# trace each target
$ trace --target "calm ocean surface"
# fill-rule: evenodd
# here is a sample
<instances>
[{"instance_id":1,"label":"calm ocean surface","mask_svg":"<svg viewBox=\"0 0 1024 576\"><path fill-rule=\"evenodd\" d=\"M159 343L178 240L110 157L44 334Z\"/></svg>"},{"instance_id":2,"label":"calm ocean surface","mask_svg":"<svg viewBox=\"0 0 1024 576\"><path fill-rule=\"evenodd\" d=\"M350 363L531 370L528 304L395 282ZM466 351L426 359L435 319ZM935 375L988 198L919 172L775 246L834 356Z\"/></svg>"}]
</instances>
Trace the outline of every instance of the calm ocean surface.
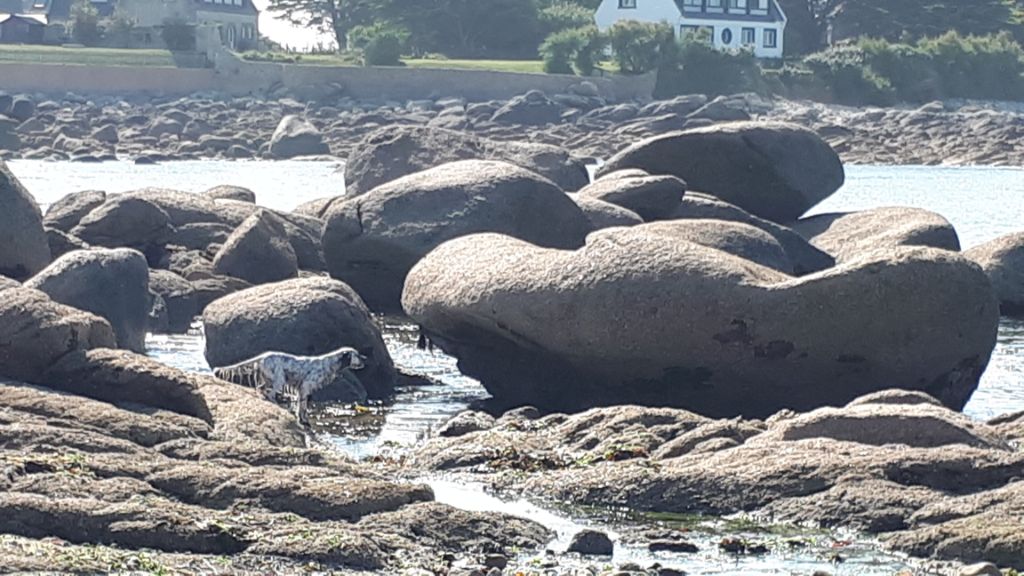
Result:
<instances>
[{"instance_id":1,"label":"calm ocean surface","mask_svg":"<svg viewBox=\"0 0 1024 576\"><path fill-rule=\"evenodd\" d=\"M330 162L188 161L140 167L128 162L85 164L17 160L8 164L43 207L70 192L91 188L114 192L144 187L164 187L198 192L220 184L236 184L255 190L259 204L286 211L306 201L344 193L343 164ZM993 168L972 168L847 166L847 182L840 191L814 209L811 214L898 205L921 207L940 213L955 225L965 249L1010 232L1024 229L1024 170ZM1005 320L1001 328L998 346L980 387L966 410L970 415L983 419L1024 409L1024 322ZM409 350L398 335L390 338L396 357L450 379L456 391L447 391L451 401L478 396L482 392L476 384L460 376L448 360L431 360ZM387 430L373 441L368 450L396 434L404 439L445 418L449 410L443 409L437 414L407 415L416 421L405 434ZM200 345L184 341L177 345L187 350L168 351L182 367L204 367Z\"/></svg>"}]
</instances>

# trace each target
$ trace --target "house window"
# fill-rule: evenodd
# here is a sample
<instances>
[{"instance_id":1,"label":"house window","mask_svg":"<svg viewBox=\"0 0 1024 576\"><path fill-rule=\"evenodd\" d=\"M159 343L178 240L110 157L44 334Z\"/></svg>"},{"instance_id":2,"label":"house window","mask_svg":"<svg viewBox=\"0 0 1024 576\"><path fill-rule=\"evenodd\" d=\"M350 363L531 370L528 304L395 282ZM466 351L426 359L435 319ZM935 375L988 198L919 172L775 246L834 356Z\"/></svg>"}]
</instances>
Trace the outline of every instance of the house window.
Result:
<instances>
[{"instance_id":1,"label":"house window","mask_svg":"<svg viewBox=\"0 0 1024 576\"><path fill-rule=\"evenodd\" d=\"M619 9L633 9L637 8L637 0L619 0Z\"/></svg>"},{"instance_id":2,"label":"house window","mask_svg":"<svg viewBox=\"0 0 1024 576\"><path fill-rule=\"evenodd\" d=\"M763 35L763 44L765 48L777 48L777 31L774 29L765 29Z\"/></svg>"},{"instance_id":3,"label":"house window","mask_svg":"<svg viewBox=\"0 0 1024 576\"><path fill-rule=\"evenodd\" d=\"M729 0L729 11L746 11L747 5L747 0Z\"/></svg>"},{"instance_id":4,"label":"house window","mask_svg":"<svg viewBox=\"0 0 1024 576\"><path fill-rule=\"evenodd\" d=\"M703 9L704 0L684 0L683 4L684 10L693 12L697 12Z\"/></svg>"},{"instance_id":5,"label":"house window","mask_svg":"<svg viewBox=\"0 0 1024 576\"><path fill-rule=\"evenodd\" d=\"M733 34L730 28L723 28L721 35L721 40L724 45L730 45L733 39Z\"/></svg>"},{"instance_id":6,"label":"house window","mask_svg":"<svg viewBox=\"0 0 1024 576\"><path fill-rule=\"evenodd\" d=\"M741 35L741 43L744 45L753 45L756 43L755 34L755 28L742 28Z\"/></svg>"},{"instance_id":7,"label":"house window","mask_svg":"<svg viewBox=\"0 0 1024 576\"><path fill-rule=\"evenodd\" d=\"M710 44L713 38L714 31L712 27L692 25L682 25L680 28L680 39L692 39L701 41Z\"/></svg>"},{"instance_id":8,"label":"house window","mask_svg":"<svg viewBox=\"0 0 1024 576\"><path fill-rule=\"evenodd\" d=\"M768 0L755 0L751 6L751 11L760 14L766 14L768 10Z\"/></svg>"},{"instance_id":9,"label":"house window","mask_svg":"<svg viewBox=\"0 0 1024 576\"><path fill-rule=\"evenodd\" d=\"M706 0L705 7L708 12L722 12L723 8L723 0Z\"/></svg>"}]
</instances>

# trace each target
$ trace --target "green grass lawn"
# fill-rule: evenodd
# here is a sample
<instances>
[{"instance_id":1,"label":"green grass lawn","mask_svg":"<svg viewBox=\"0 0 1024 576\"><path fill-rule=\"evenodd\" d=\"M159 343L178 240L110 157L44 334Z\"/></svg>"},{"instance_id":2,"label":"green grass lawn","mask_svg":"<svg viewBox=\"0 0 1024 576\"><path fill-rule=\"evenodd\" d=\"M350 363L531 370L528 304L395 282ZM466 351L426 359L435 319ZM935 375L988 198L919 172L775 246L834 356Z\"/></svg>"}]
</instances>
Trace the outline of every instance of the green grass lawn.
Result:
<instances>
[{"instance_id":1,"label":"green grass lawn","mask_svg":"<svg viewBox=\"0 0 1024 576\"><path fill-rule=\"evenodd\" d=\"M413 68L428 68L478 70L508 72L535 73L543 73L543 61L521 60L456 60L434 59L417 59L403 58L402 60L406 67ZM297 64L306 65L339 66L356 66L360 65L358 58L352 55L336 54L261 54L257 58L269 61L287 62L291 61Z\"/></svg>"},{"instance_id":2,"label":"green grass lawn","mask_svg":"<svg viewBox=\"0 0 1024 576\"><path fill-rule=\"evenodd\" d=\"M455 60L430 59L402 59L406 66L413 68L430 68L453 69L480 70L508 72L533 73L543 73L543 62L539 60Z\"/></svg>"},{"instance_id":3,"label":"green grass lawn","mask_svg":"<svg viewBox=\"0 0 1024 576\"><path fill-rule=\"evenodd\" d=\"M153 66L174 67L175 62L170 51L146 49L122 49L21 45L0 45L0 62L83 65L128 66Z\"/></svg>"}]
</instances>

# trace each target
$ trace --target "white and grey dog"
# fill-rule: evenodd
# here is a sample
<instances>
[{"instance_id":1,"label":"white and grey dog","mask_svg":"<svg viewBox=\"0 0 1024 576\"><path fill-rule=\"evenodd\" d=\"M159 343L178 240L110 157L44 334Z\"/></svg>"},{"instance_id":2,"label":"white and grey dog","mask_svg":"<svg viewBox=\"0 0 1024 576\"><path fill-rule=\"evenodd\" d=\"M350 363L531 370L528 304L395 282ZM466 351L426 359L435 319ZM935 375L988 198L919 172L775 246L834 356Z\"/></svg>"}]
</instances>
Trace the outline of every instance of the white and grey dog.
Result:
<instances>
[{"instance_id":1,"label":"white and grey dog","mask_svg":"<svg viewBox=\"0 0 1024 576\"><path fill-rule=\"evenodd\" d=\"M228 366L213 368L214 375L223 380L256 388L270 400L275 402L282 397L293 403L296 417L304 425L307 421L308 400L312 394L333 382L337 377L356 378L350 371L363 369L365 357L352 348L344 347L326 354L312 357L295 355L279 352L267 352L250 359Z\"/></svg>"}]
</instances>

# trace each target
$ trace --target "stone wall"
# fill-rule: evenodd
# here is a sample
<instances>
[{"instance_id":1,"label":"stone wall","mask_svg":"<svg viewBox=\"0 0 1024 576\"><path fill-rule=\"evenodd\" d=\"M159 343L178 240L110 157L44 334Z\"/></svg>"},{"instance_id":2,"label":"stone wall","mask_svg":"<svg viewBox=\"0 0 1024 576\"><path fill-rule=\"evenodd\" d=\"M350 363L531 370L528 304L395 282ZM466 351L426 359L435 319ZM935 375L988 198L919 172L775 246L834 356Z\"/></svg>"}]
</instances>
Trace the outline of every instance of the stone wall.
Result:
<instances>
[{"instance_id":1,"label":"stone wall","mask_svg":"<svg viewBox=\"0 0 1024 576\"><path fill-rule=\"evenodd\" d=\"M62 94L68 92L87 94L158 94L181 95L218 89L223 81L214 69L159 67L98 66L3 63L0 66L0 88L7 92L37 92Z\"/></svg>"}]
</instances>

